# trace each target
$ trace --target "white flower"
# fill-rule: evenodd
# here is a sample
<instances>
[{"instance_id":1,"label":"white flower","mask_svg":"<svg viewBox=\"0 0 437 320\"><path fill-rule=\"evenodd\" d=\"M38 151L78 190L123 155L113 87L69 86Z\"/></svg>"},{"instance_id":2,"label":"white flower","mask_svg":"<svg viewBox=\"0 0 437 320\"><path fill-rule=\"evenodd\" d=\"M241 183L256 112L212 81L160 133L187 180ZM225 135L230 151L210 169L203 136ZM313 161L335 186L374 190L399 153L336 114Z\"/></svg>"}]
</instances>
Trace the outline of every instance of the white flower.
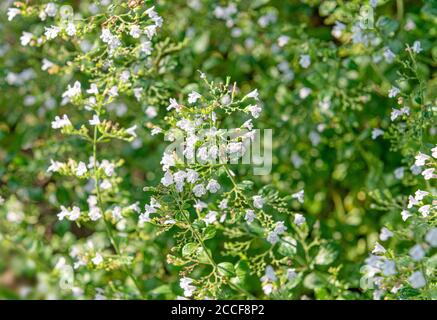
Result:
<instances>
[{"instance_id":1,"label":"white flower","mask_svg":"<svg viewBox=\"0 0 437 320\"><path fill-rule=\"evenodd\" d=\"M74 23L70 22L67 25L66 29L65 29L68 36L74 36L76 33L76 27Z\"/></svg>"},{"instance_id":2,"label":"white flower","mask_svg":"<svg viewBox=\"0 0 437 320\"><path fill-rule=\"evenodd\" d=\"M199 176L199 175L196 171L191 169L188 169L186 170L187 174L186 178L187 182L191 183L195 183L197 180Z\"/></svg>"},{"instance_id":3,"label":"white flower","mask_svg":"<svg viewBox=\"0 0 437 320\"><path fill-rule=\"evenodd\" d=\"M194 91L192 91L188 96L188 102L191 104L195 103L197 100L201 98L201 96L198 92Z\"/></svg>"},{"instance_id":4,"label":"white flower","mask_svg":"<svg viewBox=\"0 0 437 320\"><path fill-rule=\"evenodd\" d=\"M426 281L422 273L423 272L417 271L413 273L408 279L410 283L413 288L418 289L423 287L426 285Z\"/></svg>"},{"instance_id":5,"label":"white flower","mask_svg":"<svg viewBox=\"0 0 437 320\"><path fill-rule=\"evenodd\" d=\"M403 222L404 221L405 221L410 217L413 215L407 210L402 210L401 214Z\"/></svg>"},{"instance_id":6,"label":"white flower","mask_svg":"<svg viewBox=\"0 0 437 320\"><path fill-rule=\"evenodd\" d=\"M335 38L340 38L344 30L346 29L346 25L336 20L335 25L332 30L331 33Z\"/></svg>"},{"instance_id":7,"label":"white flower","mask_svg":"<svg viewBox=\"0 0 437 320\"><path fill-rule=\"evenodd\" d=\"M117 97L119 95L118 92L118 87L115 85L111 87L108 93L109 95L109 96L113 97Z\"/></svg>"},{"instance_id":8,"label":"white flower","mask_svg":"<svg viewBox=\"0 0 437 320\"><path fill-rule=\"evenodd\" d=\"M54 121L51 122L51 125L53 129L58 129L69 126L73 126L72 125L67 115L64 114L61 119L59 116L56 116Z\"/></svg>"},{"instance_id":9,"label":"white flower","mask_svg":"<svg viewBox=\"0 0 437 320\"><path fill-rule=\"evenodd\" d=\"M100 168L102 168L107 176L109 177L113 175L115 167L115 165L107 160L105 159L101 161Z\"/></svg>"},{"instance_id":10,"label":"white flower","mask_svg":"<svg viewBox=\"0 0 437 320\"><path fill-rule=\"evenodd\" d=\"M187 297L191 297L193 294L196 288L193 284L192 286L193 279L185 277L180 279L180 286L184 291L184 296Z\"/></svg>"},{"instance_id":11,"label":"white flower","mask_svg":"<svg viewBox=\"0 0 437 320\"><path fill-rule=\"evenodd\" d=\"M215 223L217 220L217 212L215 211L209 211L208 214L202 219L205 221L206 225Z\"/></svg>"},{"instance_id":12,"label":"white flower","mask_svg":"<svg viewBox=\"0 0 437 320\"><path fill-rule=\"evenodd\" d=\"M76 169L75 174L80 177L81 176L83 176L87 171L87 167L85 163L81 161L78 165Z\"/></svg>"},{"instance_id":13,"label":"white flower","mask_svg":"<svg viewBox=\"0 0 437 320\"><path fill-rule=\"evenodd\" d=\"M311 94L312 90L310 88L304 87L299 90L299 96L301 99L305 99Z\"/></svg>"},{"instance_id":14,"label":"white flower","mask_svg":"<svg viewBox=\"0 0 437 320\"><path fill-rule=\"evenodd\" d=\"M396 265L394 261L390 260L385 260L383 263L382 267L382 271L383 275L388 276L394 275L397 273L396 269Z\"/></svg>"},{"instance_id":15,"label":"white flower","mask_svg":"<svg viewBox=\"0 0 437 320\"><path fill-rule=\"evenodd\" d=\"M145 111L146 115L150 118L152 118L152 119L156 117L158 113L157 114L157 110L156 108L152 106L148 106Z\"/></svg>"},{"instance_id":16,"label":"white flower","mask_svg":"<svg viewBox=\"0 0 437 320\"><path fill-rule=\"evenodd\" d=\"M89 119L89 124L95 126L95 125L99 125L101 123L98 115L93 115L93 117L90 121Z\"/></svg>"},{"instance_id":17,"label":"white flower","mask_svg":"<svg viewBox=\"0 0 437 320\"><path fill-rule=\"evenodd\" d=\"M205 193L206 195L206 192L205 187L201 184L197 184L199 185L194 186L192 192L193 190L193 192L196 197L200 197L204 195Z\"/></svg>"},{"instance_id":18,"label":"white flower","mask_svg":"<svg viewBox=\"0 0 437 320\"><path fill-rule=\"evenodd\" d=\"M137 125L135 125L131 127L127 129L126 128L126 133L130 135L135 138L137 137L137 135L135 131L137 127Z\"/></svg>"},{"instance_id":19,"label":"white flower","mask_svg":"<svg viewBox=\"0 0 437 320\"><path fill-rule=\"evenodd\" d=\"M416 41L413 43L412 50L413 52L417 54L421 52L424 49L422 49L420 41Z\"/></svg>"},{"instance_id":20,"label":"white flower","mask_svg":"<svg viewBox=\"0 0 437 320\"><path fill-rule=\"evenodd\" d=\"M435 178L435 174L434 173L435 169L433 168L429 168L425 170L422 173L423 176L425 180L429 180L433 178Z\"/></svg>"},{"instance_id":21,"label":"white flower","mask_svg":"<svg viewBox=\"0 0 437 320\"><path fill-rule=\"evenodd\" d=\"M388 96L389 98L393 98L397 96L400 92L400 89L396 87L393 86L389 91Z\"/></svg>"},{"instance_id":22,"label":"white flower","mask_svg":"<svg viewBox=\"0 0 437 320\"><path fill-rule=\"evenodd\" d=\"M255 212L253 210L249 209L246 210L245 219L247 223L252 223L256 217Z\"/></svg>"},{"instance_id":23,"label":"white flower","mask_svg":"<svg viewBox=\"0 0 437 320\"><path fill-rule=\"evenodd\" d=\"M305 69L309 67L311 63L311 60L309 55L301 55L300 58L299 63L301 66L301 67L305 68Z\"/></svg>"},{"instance_id":24,"label":"white flower","mask_svg":"<svg viewBox=\"0 0 437 320\"><path fill-rule=\"evenodd\" d=\"M67 208L66 208L63 206L61 206L61 210L57 215L58 219L61 221L65 218L69 216L70 214L70 213Z\"/></svg>"},{"instance_id":25,"label":"white flower","mask_svg":"<svg viewBox=\"0 0 437 320\"><path fill-rule=\"evenodd\" d=\"M409 209L418 204L419 202L416 198L410 195L409 197L409 201L407 207Z\"/></svg>"},{"instance_id":26,"label":"white flower","mask_svg":"<svg viewBox=\"0 0 437 320\"><path fill-rule=\"evenodd\" d=\"M394 174L395 178L399 180L403 178L404 176L404 172L405 168L403 167L399 167L395 169Z\"/></svg>"},{"instance_id":27,"label":"white flower","mask_svg":"<svg viewBox=\"0 0 437 320\"><path fill-rule=\"evenodd\" d=\"M150 222L151 221L150 214L149 212L143 212L145 213L141 213L139 217L139 224L142 225L146 222Z\"/></svg>"},{"instance_id":28,"label":"white flower","mask_svg":"<svg viewBox=\"0 0 437 320\"><path fill-rule=\"evenodd\" d=\"M195 202L194 208L199 211L201 211L206 208L207 208L207 204L204 202L196 199Z\"/></svg>"},{"instance_id":29,"label":"white flower","mask_svg":"<svg viewBox=\"0 0 437 320\"><path fill-rule=\"evenodd\" d=\"M425 256L425 252L422 247L421 245L417 244L416 245L412 247L409 251L409 254L414 261L418 261L422 260Z\"/></svg>"},{"instance_id":30,"label":"white flower","mask_svg":"<svg viewBox=\"0 0 437 320\"><path fill-rule=\"evenodd\" d=\"M218 208L224 210L228 208L228 200L226 199L222 199L224 200L221 200L218 207L220 207Z\"/></svg>"},{"instance_id":31,"label":"white flower","mask_svg":"<svg viewBox=\"0 0 437 320\"><path fill-rule=\"evenodd\" d=\"M381 241L385 241L389 239L389 238L393 236L393 232L392 232L385 227L384 226L381 230L381 232L379 236L379 238Z\"/></svg>"},{"instance_id":32,"label":"white flower","mask_svg":"<svg viewBox=\"0 0 437 320\"><path fill-rule=\"evenodd\" d=\"M138 25L134 25L132 26L131 26L129 34L134 38L138 39L141 35L141 30L139 26Z\"/></svg>"},{"instance_id":33,"label":"white flower","mask_svg":"<svg viewBox=\"0 0 437 320\"><path fill-rule=\"evenodd\" d=\"M180 106L176 100L177 99L171 98L170 99L170 104L167 108L167 111L171 111L169 110L174 109L178 111L179 111L181 107Z\"/></svg>"},{"instance_id":34,"label":"white flower","mask_svg":"<svg viewBox=\"0 0 437 320\"><path fill-rule=\"evenodd\" d=\"M304 216L301 214L296 213L294 216L294 223L298 226L299 226L305 223L306 220Z\"/></svg>"},{"instance_id":35,"label":"white flower","mask_svg":"<svg viewBox=\"0 0 437 320\"><path fill-rule=\"evenodd\" d=\"M253 98L251 99L259 100L259 96L258 89L255 89L244 96L242 100L244 100L248 98Z\"/></svg>"},{"instance_id":36,"label":"white flower","mask_svg":"<svg viewBox=\"0 0 437 320\"><path fill-rule=\"evenodd\" d=\"M112 186L111 182L107 179L105 179L101 182L100 186L103 190L107 190L111 188Z\"/></svg>"},{"instance_id":37,"label":"white flower","mask_svg":"<svg viewBox=\"0 0 437 320\"><path fill-rule=\"evenodd\" d=\"M291 38L285 35L281 35L282 36L279 36L278 40L277 40L279 48L280 47L284 47L289 41L290 39Z\"/></svg>"},{"instance_id":38,"label":"white flower","mask_svg":"<svg viewBox=\"0 0 437 320\"><path fill-rule=\"evenodd\" d=\"M19 9L15 8L8 8L7 17L8 15L8 21L12 21L15 17L21 13L21 11Z\"/></svg>"},{"instance_id":39,"label":"white flower","mask_svg":"<svg viewBox=\"0 0 437 320\"><path fill-rule=\"evenodd\" d=\"M68 85L67 89L62 95L63 98L71 98L77 96L81 94L81 84L79 81L75 81L74 86Z\"/></svg>"},{"instance_id":40,"label":"white flower","mask_svg":"<svg viewBox=\"0 0 437 320\"><path fill-rule=\"evenodd\" d=\"M377 6L378 0L370 0L370 5L374 8Z\"/></svg>"},{"instance_id":41,"label":"white flower","mask_svg":"<svg viewBox=\"0 0 437 320\"><path fill-rule=\"evenodd\" d=\"M77 220L80 216L81 212L79 208L76 206L74 206L71 211L70 213L69 211L69 217L68 215L69 220L73 221Z\"/></svg>"},{"instance_id":42,"label":"white flower","mask_svg":"<svg viewBox=\"0 0 437 320\"><path fill-rule=\"evenodd\" d=\"M150 41L146 40L144 41L142 41L141 44L140 50L147 56L151 54L152 52L152 43Z\"/></svg>"},{"instance_id":43,"label":"white flower","mask_svg":"<svg viewBox=\"0 0 437 320\"><path fill-rule=\"evenodd\" d=\"M165 171L169 170L170 167L175 166L175 160L172 154L165 152L164 151L163 156L160 162L160 163L162 166L163 171Z\"/></svg>"},{"instance_id":44,"label":"white flower","mask_svg":"<svg viewBox=\"0 0 437 320\"><path fill-rule=\"evenodd\" d=\"M415 165L420 167L421 166L425 165L425 162L431 158L427 155L420 152L415 156Z\"/></svg>"},{"instance_id":45,"label":"white flower","mask_svg":"<svg viewBox=\"0 0 437 320\"><path fill-rule=\"evenodd\" d=\"M387 251L386 250L382 245L377 242L376 243L374 249L372 251L373 254L383 254Z\"/></svg>"},{"instance_id":46,"label":"white flower","mask_svg":"<svg viewBox=\"0 0 437 320\"><path fill-rule=\"evenodd\" d=\"M206 188L209 192L214 193L218 192L218 189L219 191L221 187L220 185L216 180L212 179L210 179L206 187Z\"/></svg>"},{"instance_id":47,"label":"white flower","mask_svg":"<svg viewBox=\"0 0 437 320\"><path fill-rule=\"evenodd\" d=\"M22 34L21 38L20 36L20 41L22 46L27 46L30 42L32 40L33 34L29 32L25 32L25 30Z\"/></svg>"},{"instance_id":48,"label":"white flower","mask_svg":"<svg viewBox=\"0 0 437 320\"><path fill-rule=\"evenodd\" d=\"M156 31L157 27L156 25L150 25L145 27L144 31L146 35L149 39L150 40L152 39L155 34L156 36L157 30Z\"/></svg>"},{"instance_id":49,"label":"white flower","mask_svg":"<svg viewBox=\"0 0 437 320\"><path fill-rule=\"evenodd\" d=\"M97 253L93 259L92 257L92 262L94 265L98 265L102 263L103 262L103 258L100 253Z\"/></svg>"},{"instance_id":50,"label":"white flower","mask_svg":"<svg viewBox=\"0 0 437 320\"><path fill-rule=\"evenodd\" d=\"M427 217L429 214L431 207L431 205L425 205L423 206L418 209L419 213L421 213L423 217Z\"/></svg>"},{"instance_id":51,"label":"white flower","mask_svg":"<svg viewBox=\"0 0 437 320\"><path fill-rule=\"evenodd\" d=\"M97 207L91 207L88 214L90 218L92 221L96 221L102 217L102 215L100 209Z\"/></svg>"},{"instance_id":52,"label":"white flower","mask_svg":"<svg viewBox=\"0 0 437 320\"><path fill-rule=\"evenodd\" d=\"M51 2L47 4L44 10L47 15L51 17L53 17L55 16L57 11L57 5Z\"/></svg>"},{"instance_id":53,"label":"white flower","mask_svg":"<svg viewBox=\"0 0 437 320\"><path fill-rule=\"evenodd\" d=\"M372 139L374 140L380 136L382 136L384 133L384 131L378 128L374 128L372 131Z\"/></svg>"},{"instance_id":54,"label":"white flower","mask_svg":"<svg viewBox=\"0 0 437 320\"><path fill-rule=\"evenodd\" d=\"M161 179L161 183L166 187L167 187L174 183L173 177L170 171L166 171L163 178Z\"/></svg>"},{"instance_id":55,"label":"white flower","mask_svg":"<svg viewBox=\"0 0 437 320\"><path fill-rule=\"evenodd\" d=\"M261 209L263 206L265 201L264 200L262 197L262 196L257 195L252 197L253 201L253 206L256 208Z\"/></svg>"},{"instance_id":56,"label":"white flower","mask_svg":"<svg viewBox=\"0 0 437 320\"><path fill-rule=\"evenodd\" d=\"M432 155L433 158L437 159L437 144L435 147L431 149Z\"/></svg>"},{"instance_id":57,"label":"white flower","mask_svg":"<svg viewBox=\"0 0 437 320\"><path fill-rule=\"evenodd\" d=\"M391 121L393 121L397 119L399 117L405 114L406 115L408 116L410 112L408 107L404 107L400 109L393 108L391 114Z\"/></svg>"},{"instance_id":58,"label":"white flower","mask_svg":"<svg viewBox=\"0 0 437 320\"><path fill-rule=\"evenodd\" d=\"M44 58L42 61L42 65L41 70L45 71L49 69L55 65L50 61L48 59Z\"/></svg>"},{"instance_id":59,"label":"white flower","mask_svg":"<svg viewBox=\"0 0 437 320\"><path fill-rule=\"evenodd\" d=\"M269 233L267 237L267 241L273 245L277 243L279 240L279 235L275 232L273 231Z\"/></svg>"},{"instance_id":60,"label":"white flower","mask_svg":"<svg viewBox=\"0 0 437 320\"><path fill-rule=\"evenodd\" d=\"M63 163L56 161L52 161L54 160L50 159L51 165L48 167L47 172L57 172L63 165Z\"/></svg>"},{"instance_id":61,"label":"white flower","mask_svg":"<svg viewBox=\"0 0 437 320\"><path fill-rule=\"evenodd\" d=\"M91 88L86 91L88 94L92 94L97 95L99 93L97 85L94 83L92 83L90 87Z\"/></svg>"},{"instance_id":62,"label":"white flower","mask_svg":"<svg viewBox=\"0 0 437 320\"><path fill-rule=\"evenodd\" d=\"M249 105L248 107L247 105L247 110L251 113L252 117L257 118L259 117L262 110L262 108L260 106L256 105Z\"/></svg>"},{"instance_id":63,"label":"white flower","mask_svg":"<svg viewBox=\"0 0 437 320\"><path fill-rule=\"evenodd\" d=\"M48 28L46 26L45 29L45 33L44 33L48 40L50 40L56 38L60 31L60 28L57 26L52 26Z\"/></svg>"},{"instance_id":64,"label":"white flower","mask_svg":"<svg viewBox=\"0 0 437 320\"><path fill-rule=\"evenodd\" d=\"M395 60L393 59L397 56L388 48L385 48L384 53L383 51L383 55L387 63L391 63Z\"/></svg>"},{"instance_id":65,"label":"white flower","mask_svg":"<svg viewBox=\"0 0 437 320\"><path fill-rule=\"evenodd\" d=\"M433 229L429 230L425 237L425 240L433 247L437 247L437 228L434 227Z\"/></svg>"},{"instance_id":66,"label":"white flower","mask_svg":"<svg viewBox=\"0 0 437 320\"><path fill-rule=\"evenodd\" d=\"M263 288L263 292L267 295L270 295L273 291L274 288L272 284L270 283L266 283L268 284L263 285L262 290Z\"/></svg>"},{"instance_id":67,"label":"white flower","mask_svg":"<svg viewBox=\"0 0 437 320\"><path fill-rule=\"evenodd\" d=\"M429 192L425 191L420 190L420 189L415 192L415 198L417 201L421 201L423 198L429 194Z\"/></svg>"},{"instance_id":68,"label":"white flower","mask_svg":"<svg viewBox=\"0 0 437 320\"><path fill-rule=\"evenodd\" d=\"M265 274L261 279L260 278L261 282L275 281L279 280L278 279L274 270L272 266L271 265L267 265L265 270Z\"/></svg>"},{"instance_id":69,"label":"white flower","mask_svg":"<svg viewBox=\"0 0 437 320\"><path fill-rule=\"evenodd\" d=\"M296 193L292 194L292 198L295 199L297 199L299 203L303 204L304 202L304 190L302 190Z\"/></svg>"}]
</instances>

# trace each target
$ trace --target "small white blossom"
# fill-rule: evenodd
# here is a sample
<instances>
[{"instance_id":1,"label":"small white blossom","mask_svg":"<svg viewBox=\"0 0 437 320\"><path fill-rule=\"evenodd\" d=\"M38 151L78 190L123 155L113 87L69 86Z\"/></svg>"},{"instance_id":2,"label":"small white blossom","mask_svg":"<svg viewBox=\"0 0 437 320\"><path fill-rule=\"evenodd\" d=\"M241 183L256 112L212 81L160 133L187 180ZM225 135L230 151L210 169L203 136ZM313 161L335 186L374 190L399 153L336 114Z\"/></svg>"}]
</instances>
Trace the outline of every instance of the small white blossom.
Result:
<instances>
[{"instance_id":1,"label":"small white blossom","mask_svg":"<svg viewBox=\"0 0 437 320\"><path fill-rule=\"evenodd\" d=\"M259 117L262 110L262 108L260 106L256 105L249 105L247 108L247 110L251 113L252 117L257 118Z\"/></svg>"},{"instance_id":2,"label":"small white blossom","mask_svg":"<svg viewBox=\"0 0 437 320\"><path fill-rule=\"evenodd\" d=\"M425 205L421 207L418 210L418 212L422 214L423 217L427 217L429 215L431 207L431 205Z\"/></svg>"},{"instance_id":3,"label":"small white blossom","mask_svg":"<svg viewBox=\"0 0 437 320\"><path fill-rule=\"evenodd\" d=\"M184 296L187 297L191 297L193 294L196 288L193 284L192 286L193 279L185 277L180 279L180 286L184 291Z\"/></svg>"},{"instance_id":4,"label":"small white blossom","mask_svg":"<svg viewBox=\"0 0 437 320\"><path fill-rule=\"evenodd\" d=\"M384 135L384 131L378 128L374 128L372 131L372 139L374 140L380 136Z\"/></svg>"},{"instance_id":5,"label":"small white blossom","mask_svg":"<svg viewBox=\"0 0 437 320\"><path fill-rule=\"evenodd\" d=\"M194 186L192 192L193 190L193 192L196 197L200 197L204 195L205 193L206 195L206 190L204 186L201 184L197 184L199 185Z\"/></svg>"},{"instance_id":6,"label":"small white blossom","mask_svg":"<svg viewBox=\"0 0 437 320\"><path fill-rule=\"evenodd\" d=\"M403 222L404 221L405 221L410 217L413 215L407 210L402 210L401 214Z\"/></svg>"},{"instance_id":7,"label":"small white blossom","mask_svg":"<svg viewBox=\"0 0 437 320\"><path fill-rule=\"evenodd\" d=\"M22 34L21 38L20 36L20 41L22 46L27 46L29 44L33 37L33 34L29 32L24 31Z\"/></svg>"},{"instance_id":8,"label":"small white blossom","mask_svg":"<svg viewBox=\"0 0 437 320\"><path fill-rule=\"evenodd\" d=\"M198 92L194 91L192 91L188 96L188 102L191 104L195 103L197 100L201 98L201 96Z\"/></svg>"},{"instance_id":9,"label":"small white blossom","mask_svg":"<svg viewBox=\"0 0 437 320\"><path fill-rule=\"evenodd\" d=\"M72 125L67 115L64 114L61 119L58 115L57 117L56 115L55 120L51 122L51 127L54 129L58 129L69 126L73 126Z\"/></svg>"},{"instance_id":10,"label":"small white blossom","mask_svg":"<svg viewBox=\"0 0 437 320\"><path fill-rule=\"evenodd\" d=\"M19 9L15 8L8 8L7 14L8 18L8 21L12 21L17 15L21 14L21 11Z\"/></svg>"},{"instance_id":11,"label":"small white blossom","mask_svg":"<svg viewBox=\"0 0 437 320\"><path fill-rule=\"evenodd\" d=\"M253 206L256 208L261 209L263 206L265 201L264 200L262 197L262 196L257 195L252 197L253 201Z\"/></svg>"},{"instance_id":12,"label":"small white blossom","mask_svg":"<svg viewBox=\"0 0 437 320\"><path fill-rule=\"evenodd\" d=\"M415 165L420 167L421 166L425 165L426 161L430 159L431 158L427 155L420 152L415 156Z\"/></svg>"},{"instance_id":13,"label":"small white blossom","mask_svg":"<svg viewBox=\"0 0 437 320\"><path fill-rule=\"evenodd\" d=\"M129 34L134 38L138 39L141 35L141 30L139 26L138 25L134 25L132 26L131 26Z\"/></svg>"},{"instance_id":14,"label":"small white blossom","mask_svg":"<svg viewBox=\"0 0 437 320\"><path fill-rule=\"evenodd\" d=\"M393 236L393 232L392 232L385 227L384 226L381 230L379 237L379 238L381 241L385 241L392 237Z\"/></svg>"},{"instance_id":15,"label":"small white blossom","mask_svg":"<svg viewBox=\"0 0 437 320\"><path fill-rule=\"evenodd\" d=\"M374 249L372 251L373 254L383 254L387 251L386 250L382 245L377 242L376 243Z\"/></svg>"},{"instance_id":16,"label":"small white blossom","mask_svg":"<svg viewBox=\"0 0 437 320\"><path fill-rule=\"evenodd\" d=\"M101 254L99 253L97 253L93 259L92 257L92 262L94 265L98 265L102 263L103 262L103 258Z\"/></svg>"},{"instance_id":17,"label":"small white blossom","mask_svg":"<svg viewBox=\"0 0 437 320\"><path fill-rule=\"evenodd\" d=\"M306 69L307 68L311 65L311 60L309 55L301 55L300 58L299 63L301 66L301 67Z\"/></svg>"},{"instance_id":18,"label":"small white blossom","mask_svg":"<svg viewBox=\"0 0 437 320\"><path fill-rule=\"evenodd\" d=\"M421 52L424 49L422 49L420 41L416 41L413 43L412 50L413 52L417 54Z\"/></svg>"},{"instance_id":19,"label":"small white blossom","mask_svg":"<svg viewBox=\"0 0 437 320\"><path fill-rule=\"evenodd\" d=\"M207 215L205 216L203 220L205 221L206 225L212 224L216 222L217 220L217 214L219 214L215 211L209 211Z\"/></svg>"},{"instance_id":20,"label":"small white blossom","mask_svg":"<svg viewBox=\"0 0 437 320\"><path fill-rule=\"evenodd\" d=\"M255 212L253 210L249 209L246 210L245 219L247 223L252 223L256 217Z\"/></svg>"},{"instance_id":21,"label":"small white blossom","mask_svg":"<svg viewBox=\"0 0 437 320\"><path fill-rule=\"evenodd\" d=\"M429 180L434 178L437 176L434 173L435 169L433 168L429 168L427 169L423 171L422 170L422 174L425 180Z\"/></svg>"},{"instance_id":22,"label":"small white blossom","mask_svg":"<svg viewBox=\"0 0 437 320\"><path fill-rule=\"evenodd\" d=\"M98 115L93 115L93 117L90 121L89 119L89 124L93 126L98 125L101 123Z\"/></svg>"},{"instance_id":23,"label":"small white blossom","mask_svg":"<svg viewBox=\"0 0 437 320\"><path fill-rule=\"evenodd\" d=\"M80 177L81 176L83 176L87 171L87 167L85 163L81 161L78 165L76 169L75 174Z\"/></svg>"},{"instance_id":24,"label":"small white blossom","mask_svg":"<svg viewBox=\"0 0 437 320\"><path fill-rule=\"evenodd\" d=\"M243 97L243 101L244 100L248 98L251 98L257 100L259 100L259 96L258 89L254 89L254 90L245 95L245 97Z\"/></svg>"},{"instance_id":25,"label":"small white blossom","mask_svg":"<svg viewBox=\"0 0 437 320\"><path fill-rule=\"evenodd\" d=\"M397 96L400 92L400 89L396 87L393 86L389 91L388 96L389 98L393 98Z\"/></svg>"},{"instance_id":26,"label":"small white blossom","mask_svg":"<svg viewBox=\"0 0 437 320\"><path fill-rule=\"evenodd\" d=\"M302 190L296 193L292 194L292 198L295 199L297 199L298 202L302 204L304 203L304 190Z\"/></svg>"},{"instance_id":27,"label":"small white blossom","mask_svg":"<svg viewBox=\"0 0 437 320\"><path fill-rule=\"evenodd\" d=\"M294 223L298 226L299 226L305 223L306 220L304 216L301 214L296 213L294 216Z\"/></svg>"},{"instance_id":28,"label":"small white blossom","mask_svg":"<svg viewBox=\"0 0 437 320\"><path fill-rule=\"evenodd\" d=\"M50 40L56 38L60 31L60 28L57 26L52 26L48 28L46 26L45 29L45 33L44 33L48 40Z\"/></svg>"}]
</instances>

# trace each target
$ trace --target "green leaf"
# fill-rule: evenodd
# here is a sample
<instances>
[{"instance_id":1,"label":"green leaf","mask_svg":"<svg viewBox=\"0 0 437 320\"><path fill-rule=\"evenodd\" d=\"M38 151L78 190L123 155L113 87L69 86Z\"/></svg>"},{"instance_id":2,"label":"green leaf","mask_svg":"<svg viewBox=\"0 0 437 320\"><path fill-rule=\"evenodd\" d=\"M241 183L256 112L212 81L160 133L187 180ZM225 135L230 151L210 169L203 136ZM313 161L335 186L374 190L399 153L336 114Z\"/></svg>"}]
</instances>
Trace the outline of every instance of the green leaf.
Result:
<instances>
[{"instance_id":1,"label":"green leaf","mask_svg":"<svg viewBox=\"0 0 437 320\"><path fill-rule=\"evenodd\" d=\"M232 263L228 262L223 262L218 264L218 271L220 275L228 277L231 277L235 275L235 269Z\"/></svg>"},{"instance_id":2,"label":"green leaf","mask_svg":"<svg viewBox=\"0 0 437 320\"><path fill-rule=\"evenodd\" d=\"M197 243L196 243L190 242L192 243L188 243L185 245L184 246L182 250L182 255L185 257L192 255L196 250L198 247Z\"/></svg>"}]
</instances>

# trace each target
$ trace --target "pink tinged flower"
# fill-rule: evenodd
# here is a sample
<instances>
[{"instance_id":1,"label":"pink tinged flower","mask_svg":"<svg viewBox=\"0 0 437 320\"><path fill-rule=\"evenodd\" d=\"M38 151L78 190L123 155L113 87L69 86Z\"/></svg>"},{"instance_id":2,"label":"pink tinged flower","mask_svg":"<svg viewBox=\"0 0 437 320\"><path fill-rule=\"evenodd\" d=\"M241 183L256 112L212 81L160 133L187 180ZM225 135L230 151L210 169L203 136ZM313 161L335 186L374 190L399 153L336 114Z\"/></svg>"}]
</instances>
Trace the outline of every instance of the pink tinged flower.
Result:
<instances>
[{"instance_id":1,"label":"pink tinged flower","mask_svg":"<svg viewBox=\"0 0 437 320\"><path fill-rule=\"evenodd\" d=\"M422 174L425 180L429 180L434 178L437 176L434 173L435 169L434 168L430 168L425 170L422 172Z\"/></svg>"},{"instance_id":2,"label":"pink tinged flower","mask_svg":"<svg viewBox=\"0 0 437 320\"><path fill-rule=\"evenodd\" d=\"M167 111L169 111L173 109L177 110L178 111L179 111L181 107L180 106L176 100L177 99L171 98L170 99L170 104L167 108Z\"/></svg>"},{"instance_id":3,"label":"pink tinged flower","mask_svg":"<svg viewBox=\"0 0 437 320\"><path fill-rule=\"evenodd\" d=\"M426 161L430 159L431 158L427 155L420 152L415 156L415 165L420 167L421 166L425 165Z\"/></svg>"},{"instance_id":4,"label":"pink tinged flower","mask_svg":"<svg viewBox=\"0 0 437 320\"><path fill-rule=\"evenodd\" d=\"M247 110L251 113L252 117L257 118L259 117L261 112L262 112L262 108L260 106L256 105L249 105L247 108Z\"/></svg>"},{"instance_id":5,"label":"pink tinged flower","mask_svg":"<svg viewBox=\"0 0 437 320\"><path fill-rule=\"evenodd\" d=\"M433 158L437 159L437 144L435 147L431 149L432 155Z\"/></svg>"},{"instance_id":6,"label":"pink tinged flower","mask_svg":"<svg viewBox=\"0 0 437 320\"><path fill-rule=\"evenodd\" d=\"M409 201L407 207L409 209L413 207L414 206L419 204L419 201L414 197L410 195L409 197Z\"/></svg>"},{"instance_id":7,"label":"pink tinged flower","mask_svg":"<svg viewBox=\"0 0 437 320\"><path fill-rule=\"evenodd\" d=\"M12 21L15 17L21 13L21 11L19 9L15 8L8 8L7 17L8 15L8 21Z\"/></svg>"},{"instance_id":8,"label":"pink tinged flower","mask_svg":"<svg viewBox=\"0 0 437 320\"><path fill-rule=\"evenodd\" d=\"M92 83L90 87L91 88L87 90L87 93L90 94L97 95L99 93L97 85L94 83Z\"/></svg>"},{"instance_id":9,"label":"pink tinged flower","mask_svg":"<svg viewBox=\"0 0 437 320\"><path fill-rule=\"evenodd\" d=\"M423 217L427 217L429 214L431 209L431 205L425 205L421 207L418 210L418 212L422 214Z\"/></svg>"},{"instance_id":10,"label":"pink tinged flower","mask_svg":"<svg viewBox=\"0 0 437 320\"><path fill-rule=\"evenodd\" d=\"M414 198L418 201L424 200L422 199L430 193L426 191L423 191L419 189L419 190L416 191L415 194Z\"/></svg>"},{"instance_id":11,"label":"pink tinged flower","mask_svg":"<svg viewBox=\"0 0 437 320\"><path fill-rule=\"evenodd\" d=\"M194 91L192 91L188 96L188 102L191 104L195 103L197 100L201 98L201 96L198 92Z\"/></svg>"}]
</instances>

